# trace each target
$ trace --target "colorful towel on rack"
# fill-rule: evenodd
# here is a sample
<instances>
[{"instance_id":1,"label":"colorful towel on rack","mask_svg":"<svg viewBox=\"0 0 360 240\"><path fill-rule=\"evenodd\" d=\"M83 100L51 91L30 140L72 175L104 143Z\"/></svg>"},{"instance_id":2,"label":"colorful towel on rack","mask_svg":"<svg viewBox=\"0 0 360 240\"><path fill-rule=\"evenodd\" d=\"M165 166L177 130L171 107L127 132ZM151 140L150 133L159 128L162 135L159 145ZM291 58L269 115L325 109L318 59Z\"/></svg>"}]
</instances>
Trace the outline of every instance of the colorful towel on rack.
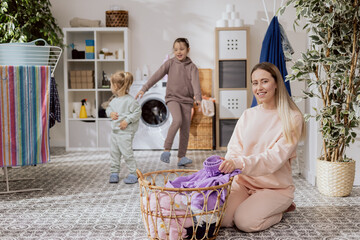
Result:
<instances>
[{"instance_id":1,"label":"colorful towel on rack","mask_svg":"<svg viewBox=\"0 0 360 240\"><path fill-rule=\"evenodd\" d=\"M7 166L18 166L35 165L48 162L50 156L49 145L49 95L51 70L49 66L0 66L0 154L1 158L0 163L0 167Z\"/></svg>"}]
</instances>

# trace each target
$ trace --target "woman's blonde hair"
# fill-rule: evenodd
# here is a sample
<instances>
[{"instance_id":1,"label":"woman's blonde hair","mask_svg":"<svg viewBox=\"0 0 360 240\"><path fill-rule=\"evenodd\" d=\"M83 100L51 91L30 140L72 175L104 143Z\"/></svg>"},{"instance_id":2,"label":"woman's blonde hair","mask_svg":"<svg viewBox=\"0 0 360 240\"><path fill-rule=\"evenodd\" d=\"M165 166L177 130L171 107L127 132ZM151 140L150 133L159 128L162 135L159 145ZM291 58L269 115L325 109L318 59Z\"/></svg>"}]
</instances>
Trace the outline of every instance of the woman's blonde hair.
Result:
<instances>
[{"instance_id":1,"label":"woman's blonde hair","mask_svg":"<svg viewBox=\"0 0 360 240\"><path fill-rule=\"evenodd\" d=\"M292 131L296 134L293 136L297 139L303 139L305 136L305 125L303 115L300 110L289 95L286 88L281 74L278 68L274 64L267 62L262 62L254 66L251 72L251 74L258 69L264 70L270 73L274 79L277 84L277 87L275 95L276 101L276 105L279 116L282 122L283 128L283 134L288 143L294 143L294 139L292 136ZM294 119L291 110L294 111L299 112L302 118L302 128L301 132L298 132L293 121Z\"/></svg>"},{"instance_id":2,"label":"woman's blonde hair","mask_svg":"<svg viewBox=\"0 0 360 240\"><path fill-rule=\"evenodd\" d=\"M113 93L117 96L121 96L127 94L129 94L128 93L133 82L133 76L132 74L128 72L118 71L111 76L110 80L112 85Z\"/></svg>"}]
</instances>

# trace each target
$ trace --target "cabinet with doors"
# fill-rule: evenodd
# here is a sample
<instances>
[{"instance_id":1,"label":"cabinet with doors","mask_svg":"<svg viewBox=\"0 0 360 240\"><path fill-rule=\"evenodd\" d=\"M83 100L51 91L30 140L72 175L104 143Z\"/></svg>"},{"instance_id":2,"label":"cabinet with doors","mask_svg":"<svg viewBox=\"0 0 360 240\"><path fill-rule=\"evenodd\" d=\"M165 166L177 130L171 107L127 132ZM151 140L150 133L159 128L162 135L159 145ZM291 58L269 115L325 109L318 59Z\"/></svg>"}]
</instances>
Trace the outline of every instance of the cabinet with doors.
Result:
<instances>
[{"instance_id":1,"label":"cabinet with doors","mask_svg":"<svg viewBox=\"0 0 360 240\"><path fill-rule=\"evenodd\" d=\"M110 136L111 130L110 119L106 117L105 110L101 105L109 99L112 95L109 80L111 75L117 71L129 71L129 28L112 28L102 27L100 28L63 28L64 39L66 47L64 53L64 94L65 98L64 103L65 107L66 151L87 150L104 150L110 148ZM87 116L80 118L80 111L83 99L86 99L85 107ZM105 50L105 57L99 55L101 50Z\"/></svg>"},{"instance_id":2,"label":"cabinet with doors","mask_svg":"<svg viewBox=\"0 0 360 240\"><path fill-rule=\"evenodd\" d=\"M215 70L214 93L216 100L216 149L225 151L236 124L243 111L251 106L251 91L249 71L249 29L246 27L230 28L215 28Z\"/></svg>"}]
</instances>

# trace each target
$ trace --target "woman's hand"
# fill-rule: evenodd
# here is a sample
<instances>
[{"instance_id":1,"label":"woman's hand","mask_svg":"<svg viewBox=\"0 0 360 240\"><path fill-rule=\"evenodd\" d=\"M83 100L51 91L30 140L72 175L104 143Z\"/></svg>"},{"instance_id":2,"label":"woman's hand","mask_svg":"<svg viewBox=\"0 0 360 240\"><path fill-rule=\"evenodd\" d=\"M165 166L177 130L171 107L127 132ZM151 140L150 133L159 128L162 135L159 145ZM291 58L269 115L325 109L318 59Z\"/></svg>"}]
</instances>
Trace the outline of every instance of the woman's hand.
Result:
<instances>
[{"instance_id":1,"label":"woman's hand","mask_svg":"<svg viewBox=\"0 0 360 240\"><path fill-rule=\"evenodd\" d=\"M233 172L236 168L235 166L235 162L233 160L229 159L228 160L224 160L219 167L220 172L225 173L229 173Z\"/></svg>"},{"instance_id":2,"label":"woman's hand","mask_svg":"<svg viewBox=\"0 0 360 240\"><path fill-rule=\"evenodd\" d=\"M143 97L144 93L145 92L140 90L137 94L136 93L135 99L139 98L140 99Z\"/></svg>"},{"instance_id":3,"label":"woman's hand","mask_svg":"<svg viewBox=\"0 0 360 240\"><path fill-rule=\"evenodd\" d=\"M110 118L113 120L117 120L119 115L118 114L117 112L111 112L110 114Z\"/></svg>"}]
</instances>

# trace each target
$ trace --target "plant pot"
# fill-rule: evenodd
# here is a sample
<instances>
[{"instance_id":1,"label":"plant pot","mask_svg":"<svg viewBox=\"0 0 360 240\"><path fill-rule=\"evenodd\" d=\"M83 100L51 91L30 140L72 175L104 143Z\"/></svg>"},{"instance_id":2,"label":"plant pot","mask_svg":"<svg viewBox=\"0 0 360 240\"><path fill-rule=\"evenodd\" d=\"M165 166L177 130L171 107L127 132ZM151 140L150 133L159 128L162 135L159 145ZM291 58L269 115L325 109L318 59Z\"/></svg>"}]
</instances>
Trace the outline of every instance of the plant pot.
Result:
<instances>
[{"instance_id":1,"label":"plant pot","mask_svg":"<svg viewBox=\"0 0 360 240\"><path fill-rule=\"evenodd\" d=\"M342 197L350 195L351 191L352 191L355 174L355 161L349 162L331 162L317 159L317 163L316 174L317 174L316 183L319 192L327 196Z\"/></svg>"}]
</instances>

